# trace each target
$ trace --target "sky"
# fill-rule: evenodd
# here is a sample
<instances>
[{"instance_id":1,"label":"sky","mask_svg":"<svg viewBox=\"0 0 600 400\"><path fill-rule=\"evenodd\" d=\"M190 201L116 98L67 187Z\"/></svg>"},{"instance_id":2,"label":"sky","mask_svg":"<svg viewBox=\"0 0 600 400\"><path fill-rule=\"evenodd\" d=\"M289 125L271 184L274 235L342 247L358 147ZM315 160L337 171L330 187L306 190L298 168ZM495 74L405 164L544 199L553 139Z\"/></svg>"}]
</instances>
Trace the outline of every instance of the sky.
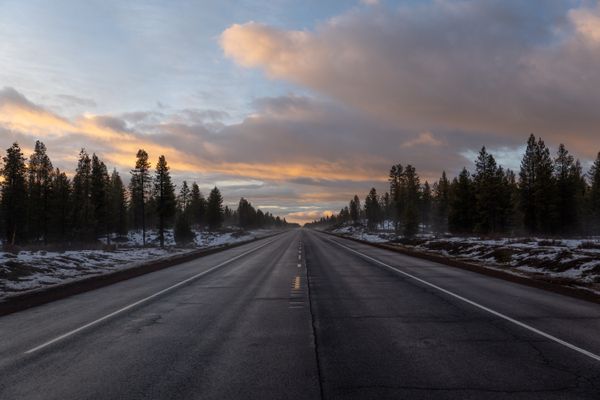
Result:
<instances>
[{"instance_id":1,"label":"sky","mask_svg":"<svg viewBox=\"0 0 600 400\"><path fill-rule=\"evenodd\" d=\"M357 192L362 198L372 186L384 192L387 172L393 163L413 164L423 179L436 180L444 169L452 176L471 163L483 144L507 167L517 169L529 133L541 136L554 150L561 142L587 166L600 150L600 11L598 1L574 0L523 1L519 0L328 0L154 1L0 0L0 149L17 140L28 156L36 140L43 140L56 167L73 172L80 147L96 153L110 166L127 176L139 147L147 150L153 160L165 154L176 182L196 180L205 193L216 184L222 189L227 203L234 206L242 195L265 210L300 223L340 209Z\"/></svg>"}]
</instances>

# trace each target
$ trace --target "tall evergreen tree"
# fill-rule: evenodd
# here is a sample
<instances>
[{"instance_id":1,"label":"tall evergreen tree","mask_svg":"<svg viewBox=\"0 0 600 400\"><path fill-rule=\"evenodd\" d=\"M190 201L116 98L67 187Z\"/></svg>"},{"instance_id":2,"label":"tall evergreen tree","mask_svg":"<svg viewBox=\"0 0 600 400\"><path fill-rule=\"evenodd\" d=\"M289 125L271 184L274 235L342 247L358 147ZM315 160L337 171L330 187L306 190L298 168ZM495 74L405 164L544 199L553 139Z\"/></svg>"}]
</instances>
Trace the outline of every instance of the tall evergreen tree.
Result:
<instances>
[{"instance_id":1,"label":"tall evergreen tree","mask_svg":"<svg viewBox=\"0 0 600 400\"><path fill-rule=\"evenodd\" d=\"M94 237L96 238L102 235L106 237L107 243L110 244L110 223L112 216L110 215L111 207L110 209L109 188L110 180L106 165L98 157L95 153L92 156L91 179L91 191L90 198L92 205L95 225L94 228Z\"/></svg>"},{"instance_id":2,"label":"tall evergreen tree","mask_svg":"<svg viewBox=\"0 0 600 400\"><path fill-rule=\"evenodd\" d=\"M476 204L475 202L474 206L476 215L475 224L475 228L477 232L486 234L500 232L504 224L504 220L505 206L504 197L506 193L503 189L504 177L503 170L497 166L496 162L493 156L487 152L484 146L480 152L478 158L475 163L476 167L476 171L473 177L473 185Z\"/></svg>"},{"instance_id":3,"label":"tall evergreen tree","mask_svg":"<svg viewBox=\"0 0 600 400\"><path fill-rule=\"evenodd\" d=\"M389 190L392 206L392 216L396 233L399 233L400 229L400 221L404 213L404 205L403 200L404 198L402 181L404 174L404 168L400 163L391 167L388 178L389 186Z\"/></svg>"},{"instance_id":4,"label":"tall evergreen tree","mask_svg":"<svg viewBox=\"0 0 600 400\"><path fill-rule=\"evenodd\" d=\"M30 157L27 171L28 173L28 221L27 226L29 237L36 241L42 239L44 243L47 243L48 237L48 219L50 215L49 202L51 187L51 183L53 169L51 161L46 152L46 147L41 141L36 141L35 145L34 152Z\"/></svg>"},{"instance_id":5,"label":"tall evergreen tree","mask_svg":"<svg viewBox=\"0 0 600 400\"><path fill-rule=\"evenodd\" d=\"M2 177L2 195L0 202L3 224L5 230L4 235L5 241L13 245L23 243L26 239L26 233L24 229L26 220L26 199L27 199L25 158L18 144L14 143L11 147L7 149L6 154L3 158L3 166L1 171Z\"/></svg>"},{"instance_id":6,"label":"tall evergreen tree","mask_svg":"<svg viewBox=\"0 0 600 400\"><path fill-rule=\"evenodd\" d=\"M188 182L184 180L177 199L178 207L180 214L186 214L186 218L189 211L189 207L192 199L191 196L191 192L187 183Z\"/></svg>"},{"instance_id":7,"label":"tall evergreen tree","mask_svg":"<svg viewBox=\"0 0 600 400\"><path fill-rule=\"evenodd\" d=\"M526 150L523 158L521 162L521 167L519 175L520 203L521 212L523 216L523 223L526 230L530 233L534 233L538 231L535 196L537 163L538 147L535 136L531 134L528 140Z\"/></svg>"},{"instance_id":8,"label":"tall evergreen tree","mask_svg":"<svg viewBox=\"0 0 600 400\"><path fill-rule=\"evenodd\" d=\"M520 205L520 194L515 173L511 170L507 170L504 176L504 182L503 186L505 191L503 198L505 202L504 210L505 212L505 220L506 224L505 229L512 234L523 233L523 217Z\"/></svg>"},{"instance_id":9,"label":"tall evergreen tree","mask_svg":"<svg viewBox=\"0 0 600 400\"><path fill-rule=\"evenodd\" d=\"M533 134L529 136L525 154L521 163L521 170L519 176L520 205L523 216L524 226L529 233L551 233L556 229L557 212L554 167L549 151L541 137L537 141Z\"/></svg>"},{"instance_id":10,"label":"tall evergreen tree","mask_svg":"<svg viewBox=\"0 0 600 400\"><path fill-rule=\"evenodd\" d=\"M412 237L418 232L419 224L419 212L418 208L419 202L419 197L420 181L415 169L412 165L407 165L402 176L403 182L400 186L400 198L403 204L403 213L402 217L403 223L403 232L406 237Z\"/></svg>"},{"instance_id":11,"label":"tall evergreen tree","mask_svg":"<svg viewBox=\"0 0 600 400\"><path fill-rule=\"evenodd\" d=\"M72 219L74 237L78 240L88 241L93 239L95 222L94 219L94 208L91 201L92 183L91 177L92 173L91 159L86 151L82 149L79 155L78 165L73 180L73 215Z\"/></svg>"},{"instance_id":12,"label":"tall evergreen tree","mask_svg":"<svg viewBox=\"0 0 600 400\"><path fill-rule=\"evenodd\" d=\"M192 186L190 197L190 217L193 225L203 226L205 224L206 210L207 205L206 201L201 192L198 185L194 182Z\"/></svg>"},{"instance_id":13,"label":"tall evergreen tree","mask_svg":"<svg viewBox=\"0 0 600 400\"><path fill-rule=\"evenodd\" d=\"M444 170L441 177L435 185L433 192L434 198L434 230L438 233L445 233L448 229L448 218L450 203L450 183Z\"/></svg>"},{"instance_id":14,"label":"tall evergreen tree","mask_svg":"<svg viewBox=\"0 0 600 400\"><path fill-rule=\"evenodd\" d=\"M600 234L600 151L588 174L590 180L589 201L589 206L588 206L591 219L591 232L594 234Z\"/></svg>"},{"instance_id":15,"label":"tall evergreen tree","mask_svg":"<svg viewBox=\"0 0 600 400\"><path fill-rule=\"evenodd\" d=\"M354 224L357 224L360 220L360 201L357 195L355 195L349 204L350 217Z\"/></svg>"},{"instance_id":16,"label":"tall evergreen tree","mask_svg":"<svg viewBox=\"0 0 600 400\"><path fill-rule=\"evenodd\" d=\"M167 162L164 155L161 155L157 163L154 181L154 195L156 202L156 212L158 219L158 229L160 246L164 248L164 232L166 228L167 222L170 218L174 216L176 209L176 204L175 189L172 183Z\"/></svg>"},{"instance_id":17,"label":"tall evergreen tree","mask_svg":"<svg viewBox=\"0 0 600 400\"><path fill-rule=\"evenodd\" d=\"M130 204L133 218L133 225L137 231L141 228L144 247L146 243L146 209L152 207L146 207L151 193L152 183L150 176L150 164L148 154L145 150L141 149L137 151L135 167L131 171L130 192L131 200Z\"/></svg>"},{"instance_id":18,"label":"tall evergreen tree","mask_svg":"<svg viewBox=\"0 0 600 400\"><path fill-rule=\"evenodd\" d=\"M54 241L66 241L70 236L71 226L72 194L71 184L66 174L57 168L52 175L52 188L50 192L49 205L50 212L49 219L49 236Z\"/></svg>"},{"instance_id":19,"label":"tall evergreen tree","mask_svg":"<svg viewBox=\"0 0 600 400\"><path fill-rule=\"evenodd\" d=\"M367 221L367 228L370 230L374 230L381 221L381 215L382 215L380 206L379 197L375 188L371 188L370 193L366 196L364 205L365 209L365 214Z\"/></svg>"},{"instance_id":20,"label":"tall evergreen tree","mask_svg":"<svg viewBox=\"0 0 600 400\"><path fill-rule=\"evenodd\" d=\"M339 216L339 222L343 223L346 222L350 221L350 214L348 206L344 206L340 211Z\"/></svg>"},{"instance_id":21,"label":"tall evergreen tree","mask_svg":"<svg viewBox=\"0 0 600 400\"><path fill-rule=\"evenodd\" d=\"M252 206L250 202L243 198L241 198L238 205L237 213L238 221L238 225L243 229L247 229L257 225L255 220L257 219L256 210Z\"/></svg>"},{"instance_id":22,"label":"tall evergreen tree","mask_svg":"<svg viewBox=\"0 0 600 400\"><path fill-rule=\"evenodd\" d=\"M230 211L226 212L228 208L227 206L225 211L222 205L223 199L219 190L216 186L211 191L207 200L206 219L208 226L210 230L216 230L220 228L223 222L224 218L229 218Z\"/></svg>"},{"instance_id":23,"label":"tall evergreen tree","mask_svg":"<svg viewBox=\"0 0 600 400\"><path fill-rule=\"evenodd\" d=\"M449 227L451 232L463 234L472 232L474 227L473 210L475 202L475 198L471 176L465 167L458 176L459 177L454 179L451 185L450 192Z\"/></svg>"},{"instance_id":24,"label":"tall evergreen tree","mask_svg":"<svg viewBox=\"0 0 600 400\"><path fill-rule=\"evenodd\" d=\"M110 231L119 235L127 235L127 202L126 191L122 180L115 168L112 173L110 179L110 193L109 197L110 203Z\"/></svg>"},{"instance_id":25,"label":"tall evergreen tree","mask_svg":"<svg viewBox=\"0 0 600 400\"><path fill-rule=\"evenodd\" d=\"M558 221L561 231L567 233L573 233L579 230L580 226L580 216L581 206L580 202L582 199L580 195L581 190L582 174L579 164L575 162L574 157L570 155L563 144L560 144L554 163L557 197L557 207Z\"/></svg>"},{"instance_id":26,"label":"tall evergreen tree","mask_svg":"<svg viewBox=\"0 0 600 400\"><path fill-rule=\"evenodd\" d=\"M177 207L178 209L175 224L174 233L175 241L179 244L187 244L193 241L194 237L194 234L191 228L191 221L192 207L191 209L192 198L190 189L186 181L183 181L177 200Z\"/></svg>"},{"instance_id":27,"label":"tall evergreen tree","mask_svg":"<svg viewBox=\"0 0 600 400\"><path fill-rule=\"evenodd\" d=\"M433 198L431 187L426 180L420 193L420 200L421 222L423 232L429 229L431 225L431 214Z\"/></svg>"},{"instance_id":28,"label":"tall evergreen tree","mask_svg":"<svg viewBox=\"0 0 600 400\"><path fill-rule=\"evenodd\" d=\"M539 137L536 150L536 162L534 192L534 197L536 224L539 228L540 232L545 234L554 233L557 228L557 200L556 185L554 175L554 165L550 153L543 140Z\"/></svg>"},{"instance_id":29,"label":"tall evergreen tree","mask_svg":"<svg viewBox=\"0 0 600 400\"><path fill-rule=\"evenodd\" d=\"M385 228L388 229L388 225L387 227L388 222L392 217L392 201L389 192L385 192L381 197L380 195L380 207L382 214L382 218L385 222L386 225Z\"/></svg>"}]
</instances>

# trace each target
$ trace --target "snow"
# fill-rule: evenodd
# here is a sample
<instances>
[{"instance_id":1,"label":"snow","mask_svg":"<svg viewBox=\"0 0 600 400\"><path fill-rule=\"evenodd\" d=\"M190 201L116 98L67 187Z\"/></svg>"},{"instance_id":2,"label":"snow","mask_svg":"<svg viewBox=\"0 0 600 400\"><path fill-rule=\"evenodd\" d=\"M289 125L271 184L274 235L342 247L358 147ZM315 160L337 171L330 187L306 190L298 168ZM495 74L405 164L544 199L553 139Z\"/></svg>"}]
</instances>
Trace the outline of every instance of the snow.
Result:
<instances>
[{"instance_id":1,"label":"snow","mask_svg":"<svg viewBox=\"0 0 600 400\"><path fill-rule=\"evenodd\" d=\"M175 247L172 230L165 233L166 248L162 249L158 247L141 247L142 239L142 232L130 232L125 241L121 241L115 250L78 250L60 252L40 251L20 251L17 255L0 251L0 299L17 294L50 286L82 279L91 276L104 274L137 266L151 260L165 259L197 249L216 247L250 240L256 238L266 236L274 231L268 230L257 230L245 232L238 231L228 232L196 232L195 243L188 247ZM158 234L154 231L149 231L147 235L147 242L151 245L158 243Z\"/></svg>"},{"instance_id":2,"label":"snow","mask_svg":"<svg viewBox=\"0 0 600 400\"><path fill-rule=\"evenodd\" d=\"M341 226L331 231L334 233L374 243L389 243L393 245L408 247L416 251L438 254L448 257L480 263L486 267L503 270L518 275L540 275L550 278L566 280L581 284L600 284L600 237L578 239L549 239L533 237L503 237L499 238L459 237L458 236L438 238L431 234L420 234L406 244L397 244L404 238L398 237L388 230L379 230L369 233L362 224Z\"/></svg>"}]
</instances>

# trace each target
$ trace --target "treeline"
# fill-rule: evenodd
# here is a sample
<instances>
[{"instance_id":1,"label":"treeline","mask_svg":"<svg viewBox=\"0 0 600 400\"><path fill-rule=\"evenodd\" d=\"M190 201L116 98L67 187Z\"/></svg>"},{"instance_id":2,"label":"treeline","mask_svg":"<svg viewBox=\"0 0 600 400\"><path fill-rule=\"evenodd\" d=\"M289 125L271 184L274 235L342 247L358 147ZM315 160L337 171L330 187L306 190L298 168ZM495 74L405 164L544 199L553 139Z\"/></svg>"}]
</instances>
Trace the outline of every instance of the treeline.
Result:
<instances>
[{"instance_id":1,"label":"treeline","mask_svg":"<svg viewBox=\"0 0 600 400\"><path fill-rule=\"evenodd\" d=\"M600 153L589 171L584 172L580 164L561 143L554 158L542 139L530 135L518 174L497 164L493 156L483 147L478 156L473 174L464 167L461 173L450 181L444 171L439 180L431 185L426 181L422 184L414 167L410 165L403 166L399 164L392 166L389 175L389 191L380 196L373 187L362 205L357 195L338 214L315 221L310 225L331 225L349 222L360 223L365 220L369 229L376 229L382 221L391 221L397 233L410 237L420 232L464 234L503 235L533 234L544 235L600 235Z\"/></svg>"},{"instance_id":2,"label":"treeline","mask_svg":"<svg viewBox=\"0 0 600 400\"><path fill-rule=\"evenodd\" d=\"M44 144L37 140L33 153L27 160L17 142L6 151L0 171L0 231L4 243L13 245L76 242L92 242L104 237L109 244L114 235L121 236L126 235L130 229L141 231L145 246L147 227L157 227L160 244L164 247L164 232L168 228L175 226L175 238L179 243L193 240L192 228L219 230L224 223L245 228L282 227L287 226L286 220L255 209L247 200L241 198L238 210L232 210L223 205L223 197L216 186L206 199L195 182L190 186L184 180L178 194L170 176L170 168L165 157L160 156L153 171L146 151L139 149L127 187L117 171L109 172L105 164L97 155L81 150L74 175L71 179L65 172L53 167Z\"/></svg>"}]
</instances>

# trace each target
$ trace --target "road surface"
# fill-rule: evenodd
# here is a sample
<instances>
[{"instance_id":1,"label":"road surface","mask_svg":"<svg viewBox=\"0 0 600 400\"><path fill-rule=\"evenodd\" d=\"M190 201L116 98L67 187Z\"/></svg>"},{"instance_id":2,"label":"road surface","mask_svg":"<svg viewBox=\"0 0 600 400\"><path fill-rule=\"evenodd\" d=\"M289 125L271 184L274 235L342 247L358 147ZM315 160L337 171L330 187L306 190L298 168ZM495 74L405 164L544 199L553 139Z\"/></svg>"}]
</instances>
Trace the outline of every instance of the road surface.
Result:
<instances>
[{"instance_id":1,"label":"road surface","mask_svg":"<svg viewBox=\"0 0 600 400\"><path fill-rule=\"evenodd\" d=\"M403 255L308 230L298 229L167 269L0 318L0 399L341 399L531 399L600 398L600 306L580 300Z\"/></svg>"}]
</instances>

